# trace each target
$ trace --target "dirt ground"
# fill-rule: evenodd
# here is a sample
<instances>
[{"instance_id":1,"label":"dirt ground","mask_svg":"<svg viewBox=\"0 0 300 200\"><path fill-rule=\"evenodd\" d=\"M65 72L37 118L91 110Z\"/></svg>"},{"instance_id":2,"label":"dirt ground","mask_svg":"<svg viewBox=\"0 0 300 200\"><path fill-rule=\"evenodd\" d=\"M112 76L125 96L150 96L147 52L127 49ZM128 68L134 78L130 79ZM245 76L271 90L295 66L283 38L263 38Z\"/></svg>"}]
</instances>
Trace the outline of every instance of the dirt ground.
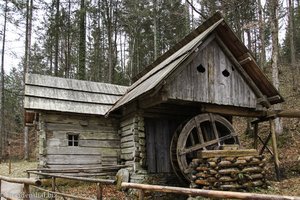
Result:
<instances>
[{"instance_id":1,"label":"dirt ground","mask_svg":"<svg viewBox=\"0 0 300 200\"><path fill-rule=\"evenodd\" d=\"M272 194L284 195L293 196L300 196L300 162L291 162L296 156L300 156L298 152L300 149L296 146L290 144L291 148L296 148L289 153L281 154L281 163L284 168L283 172L284 174L283 179L279 182L275 181L274 171L271 160L267 167L268 173L268 178L270 182L270 186L266 189L257 189L253 192L257 193ZM59 181L59 189L64 192L71 194L76 195L87 197L95 198L97 188L95 184L83 184L78 182L70 181L63 181ZM0 164L0 174L3 175L13 177L26 177L25 169L31 169L36 168L38 162L14 161L12 164L12 172L13 173L9 174L8 166L9 166L7 162ZM132 197L128 198L125 193L116 190L115 186L106 186L103 191L104 199L111 200L119 200L132 199ZM46 187L50 187L51 183L46 181L45 183ZM284 158L290 159L289 162L282 158ZM297 141L300 141L300 134L299 137Z\"/></svg>"}]
</instances>

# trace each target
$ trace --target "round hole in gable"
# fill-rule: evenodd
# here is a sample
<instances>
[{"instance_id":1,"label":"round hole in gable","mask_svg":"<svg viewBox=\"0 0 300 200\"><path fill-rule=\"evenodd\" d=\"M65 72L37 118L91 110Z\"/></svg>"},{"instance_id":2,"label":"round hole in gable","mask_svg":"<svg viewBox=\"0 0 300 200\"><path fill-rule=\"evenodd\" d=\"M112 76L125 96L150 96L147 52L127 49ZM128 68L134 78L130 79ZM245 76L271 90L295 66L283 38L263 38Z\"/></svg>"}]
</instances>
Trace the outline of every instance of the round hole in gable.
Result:
<instances>
[{"instance_id":1,"label":"round hole in gable","mask_svg":"<svg viewBox=\"0 0 300 200\"><path fill-rule=\"evenodd\" d=\"M230 76L230 72L226 69L222 71L223 76L228 77Z\"/></svg>"},{"instance_id":2,"label":"round hole in gable","mask_svg":"<svg viewBox=\"0 0 300 200\"><path fill-rule=\"evenodd\" d=\"M197 65L197 71L201 73L204 73L206 70L201 63L198 67Z\"/></svg>"}]
</instances>

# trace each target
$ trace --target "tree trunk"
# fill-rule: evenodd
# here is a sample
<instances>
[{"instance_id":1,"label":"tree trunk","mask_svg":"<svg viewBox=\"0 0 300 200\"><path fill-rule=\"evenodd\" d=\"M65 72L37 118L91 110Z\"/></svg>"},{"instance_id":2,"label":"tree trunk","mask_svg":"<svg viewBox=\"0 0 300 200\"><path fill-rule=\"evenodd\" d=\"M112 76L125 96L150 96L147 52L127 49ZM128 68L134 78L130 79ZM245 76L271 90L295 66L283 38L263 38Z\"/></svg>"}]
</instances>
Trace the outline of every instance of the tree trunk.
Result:
<instances>
[{"instance_id":1,"label":"tree trunk","mask_svg":"<svg viewBox=\"0 0 300 200\"><path fill-rule=\"evenodd\" d=\"M25 86L25 76L29 71L29 66L31 51L30 46L31 48L31 40L32 24L32 20L33 4L33 0L27 0L27 7L26 26L26 30L25 49L25 54L24 73L24 78L23 76L24 82L24 88ZM27 150L29 147L28 139L27 137L27 142L24 143L24 154L25 152L24 159L26 160L28 159L28 155ZM26 134L28 138L28 127L25 126L24 129L24 138L26 141Z\"/></svg>"},{"instance_id":2,"label":"tree trunk","mask_svg":"<svg viewBox=\"0 0 300 200\"><path fill-rule=\"evenodd\" d=\"M153 23L153 27L154 31L153 29L154 36L153 41L154 39L154 60L156 60L158 54L157 53L157 0L153 0L153 21L154 19Z\"/></svg>"},{"instance_id":3,"label":"tree trunk","mask_svg":"<svg viewBox=\"0 0 300 200\"><path fill-rule=\"evenodd\" d=\"M278 10L279 4L278 0L272 0L270 8L271 8L271 26L272 46L272 77L273 83L276 89L278 90L279 88L279 77L278 55L279 51L278 35L279 28L278 27ZM277 135L282 134L283 131L282 122L281 118L276 118L275 121L275 130ZM276 110L280 110L281 109L281 105L279 104L278 104L274 106L275 111Z\"/></svg>"},{"instance_id":4,"label":"tree trunk","mask_svg":"<svg viewBox=\"0 0 300 200\"><path fill-rule=\"evenodd\" d=\"M80 9L80 16L79 29L80 27L79 34L79 63L78 78L82 80L85 80L86 72L85 66L86 62L86 13L85 0L81 0Z\"/></svg>"},{"instance_id":5,"label":"tree trunk","mask_svg":"<svg viewBox=\"0 0 300 200\"><path fill-rule=\"evenodd\" d=\"M289 15L289 31L290 47L291 65L293 71L295 72L297 71L296 62L295 44L294 37L294 0L288 0ZM293 73L293 87L294 91L297 91L298 85L297 81L298 77L298 74L297 73Z\"/></svg>"},{"instance_id":6,"label":"tree trunk","mask_svg":"<svg viewBox=\"0 0 300 200\"><path fill-rule=\"evenodd\" d=\"M260 66L264 71L265 67L266 59L266 55L265 48L266 50L265 43L265 24L263 15L263 11L262 7L261 0L258 0L258 6L259 24L259 29L260 47L260 55L259 62Z\"/></svg>"},{"instance_id":7,"label":"tree trunk","mask_svg":"<svg viewBox=\"0 0 300 200\"><path fill-rule=\"evenodd\" d=\"M56 0L56 7L55 24L55 53L54 70L54 75L57 76L58 76L58 66L59 50L59 33L60 29L59 20L60 1L61 0Z\"/></svg>"},{"instance_id":8,"label":"tree trunk","mask_svg":"<svg viewBox=\"0 0 300 200\"><path fill-rule=\"evenodd\" d=\"M4 72L5 74L4 67L5 48L6 38L6 30L7 22L8 2L9 1L5 0L4 20L3 31L2 46L1 65L1 102L0 107L1 111L0 132L0 162L1 164L3 154L4 146L4 142L5 142L4 138L5 134L5 129L4 118L5 120L4 111Z\"/></svg>"}]
</instances>

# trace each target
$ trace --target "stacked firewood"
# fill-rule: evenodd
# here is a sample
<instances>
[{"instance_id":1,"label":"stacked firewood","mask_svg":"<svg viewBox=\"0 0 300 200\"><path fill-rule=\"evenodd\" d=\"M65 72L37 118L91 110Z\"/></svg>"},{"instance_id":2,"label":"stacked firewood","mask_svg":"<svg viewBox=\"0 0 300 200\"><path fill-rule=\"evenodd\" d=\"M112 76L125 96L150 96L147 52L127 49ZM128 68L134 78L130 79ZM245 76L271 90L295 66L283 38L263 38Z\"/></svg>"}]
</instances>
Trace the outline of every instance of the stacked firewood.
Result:
<instances>
[{"instance_id":1,"label":"stacked firewood","mask_svg":"<svg viewBox=\"0 0 300 200\"><path fill-rule=\"evenodd\" d=\"M235 156L218 156L214 157L193 159L192 163L189 165L192 169L192 178L194 182L195 187L200 188L206 189L225 190L235 191L244 190L248 190L255 187L266 187L265 170L264 172L265 161L264 157L260 155L242 156Z\"/></svg>"}]
</instances>

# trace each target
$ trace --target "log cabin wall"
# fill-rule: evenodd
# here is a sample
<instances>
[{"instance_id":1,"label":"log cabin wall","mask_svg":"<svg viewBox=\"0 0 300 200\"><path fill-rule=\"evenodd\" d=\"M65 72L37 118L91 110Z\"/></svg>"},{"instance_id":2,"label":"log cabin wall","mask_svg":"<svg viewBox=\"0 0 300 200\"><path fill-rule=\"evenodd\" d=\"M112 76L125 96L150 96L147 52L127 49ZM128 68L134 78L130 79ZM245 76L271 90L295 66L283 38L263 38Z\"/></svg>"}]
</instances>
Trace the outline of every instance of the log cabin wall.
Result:
<instances>
[{"instance_id":1,"label":"log cabin wall","mask_svg":"<svg viewBox=\"0 0 300 200\"><path fill-rule=\"evenodd\" d=\"M115 165L119 163L120 151L120 137L118 133L118 128L119 124L117 119L107 118L97 116L79 115L73 115L50 113L40 113L39 136L40 136L39 141L40 167L55 168L95 167L110 165Z\"/></svg>"},{"instance_id":2,"label":"log cabin wall","mask_svg":"<svg viewBox=\"0 0 300 200\"><path fill-rule=\"evenodd\" d=\"M141 113L137 112L139 113L135 113L127 115L121 119L120 125L121 139L121 160L122 160L124 164L132 166L134 171L141 169L145 166L146 160L145 134L144 123L144 118Z\"/></svg>"},{"instance_id":3,"label":"log cabin wall","mask_svg":"<svg viewBox=\"0 0 300 200\"><path fill-rule=\"evenodd\" d=\"M235 66L225 54L221 48L215 40L213 40L202 49L189 64L172 79L166 87L168 92L168 98L176 100L180 99L183 100L197 102L212 103L220 105L229 105L241 107L256 108L257 106L257 100L254 93L238 71Z\"/></svg>"}]
</instances>

